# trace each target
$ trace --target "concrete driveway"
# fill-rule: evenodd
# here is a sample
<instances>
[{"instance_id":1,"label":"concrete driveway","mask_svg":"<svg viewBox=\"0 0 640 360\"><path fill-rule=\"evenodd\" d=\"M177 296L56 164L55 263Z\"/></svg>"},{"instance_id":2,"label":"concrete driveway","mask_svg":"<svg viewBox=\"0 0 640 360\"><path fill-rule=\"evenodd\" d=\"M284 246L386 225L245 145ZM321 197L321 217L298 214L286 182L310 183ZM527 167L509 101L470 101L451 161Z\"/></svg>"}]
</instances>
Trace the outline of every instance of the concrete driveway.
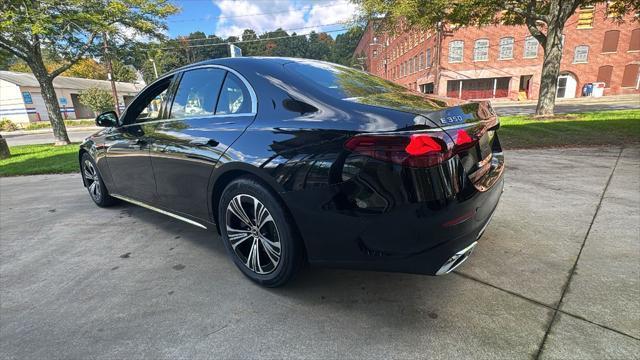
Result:
<instances>
[{"instance_id":1,"label":"concrete driveway","mask_svg":"<svg viewBox=\"0 0 640 360\"><path fill-rule=\"evenodd\" d=\"M132 205L123 204L106 210L94 206L82 186L78 175L38 176L0 179L0 359L77 358L350 358L383 359L391 358L578 359L631 359L640 357L640 149L594 148L582 149L510 151L507 155L508 166L505 193L492 223L473 257L455 273L442 277L308 268L286 289L264 289L247 281L233 266L215 234Z\"/></svg>"}]
</instances>

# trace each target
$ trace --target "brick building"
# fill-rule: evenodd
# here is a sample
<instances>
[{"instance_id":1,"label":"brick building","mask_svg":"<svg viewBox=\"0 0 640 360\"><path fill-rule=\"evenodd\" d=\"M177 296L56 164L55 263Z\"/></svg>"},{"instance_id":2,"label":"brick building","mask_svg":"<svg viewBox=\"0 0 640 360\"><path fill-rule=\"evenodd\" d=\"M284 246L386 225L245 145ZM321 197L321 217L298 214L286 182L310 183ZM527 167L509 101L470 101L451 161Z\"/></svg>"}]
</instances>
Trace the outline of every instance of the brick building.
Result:
<instances>
[{"instance_id":1,"label":"brick building","mask_svg":"<svg viewBox=\"0 0 640 360\"><path fill-rule=\"evenodd\" d=\"M499 99L537 99L543 59L543 49L524 26L497 25L478 27L459 27L443 26L444 31L414 31L393 34L377 33L370 22L355 51L355 56L361 59L366 70L415 90L427 93L466 99L492 98ZM624 22L619 24L613 21L608 13L606 3L580 8L566 23L563 36L563 55L558 83L557 97L564 98L581 96L583 84L594 82L605 82L604 95L639 93L640 39L640 25L631 14L627 15Z\"/></svg>"}]
</instances>

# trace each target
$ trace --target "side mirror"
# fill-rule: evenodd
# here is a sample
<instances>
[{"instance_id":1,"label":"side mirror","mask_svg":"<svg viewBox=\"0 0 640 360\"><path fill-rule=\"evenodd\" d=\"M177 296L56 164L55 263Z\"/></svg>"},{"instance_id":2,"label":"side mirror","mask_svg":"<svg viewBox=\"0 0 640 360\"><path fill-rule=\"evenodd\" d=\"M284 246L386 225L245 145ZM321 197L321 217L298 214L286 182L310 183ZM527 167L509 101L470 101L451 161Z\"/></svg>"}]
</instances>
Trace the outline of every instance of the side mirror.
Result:
<instances>
[{"instance_id":1,"label":"side mirror","mask_svg":"<svg viewBox=\"0 0 640 360\"><path fill-rule=\"evenodd\" d=\"M95 120L96 125L100 127L113 127L117 126L118 122L118 118L117 114L113 111L108 111L98 115Z\"/></svg>"}]
</instances>

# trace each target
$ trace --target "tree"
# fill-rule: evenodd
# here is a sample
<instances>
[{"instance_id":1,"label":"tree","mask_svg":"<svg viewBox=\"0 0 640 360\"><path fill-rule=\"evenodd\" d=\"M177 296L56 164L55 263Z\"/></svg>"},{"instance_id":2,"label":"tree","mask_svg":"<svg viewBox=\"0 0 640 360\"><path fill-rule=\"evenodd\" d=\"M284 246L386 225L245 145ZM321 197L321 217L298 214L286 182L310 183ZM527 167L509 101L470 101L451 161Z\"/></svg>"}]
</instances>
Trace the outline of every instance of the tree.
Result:
<instances>
[{"instance_id":1,"label":"tree","mask_svg":"<svg viewBox=\"0 0 640 360\"><path fill-rule=\"evenodd\" d=\"M454 24L466 26L480 26L490 24L503 23L509 25L524 25L540 44L544 51L542 71L536 115L545 116L553 114L554 110L557 83L562 55L562 33L567 20L581 6L593 5L603 1L583 0L417 0L351 0L361 6L368 18L375 19L389 30L393 31L400 26L417 27L425 29L439 30L439 24ZM609 2L613 14L620 20L631 11L637 12L640 6L637 0L617 0Z\"/></svg>"},{"instance_id":2,"label":"tree","mask_svg":"<svg viewBox=\"0 0 640 360\"><path fill-rule=\"evenodd\" d=\"M0 135L0 159L4 159L10 157L11 155L10 150L5 139L3 138L1 134Z\"/></svg>"},{"instance_id":3,"label":"tree","mask_svg":"<svg viewBox=\"0 0 640 360\"><path fill-rule=\"evenodd\" d=\"M114 103L113 98L110 92L99 88L90 88L80 93L79 99L81 103L87 106L96 113L101 113L110 110L114 109Z\"/></svg>"},{"instance_id":4,"label":"tree","mask_svg":"<svg viewBox=\"0 0 640 360\"><path fill-rule=\"evenodd\" d=\"M60 75L66 76L102 80L107 80L107 74L106 69L104 65L99 63L93 59L87 58L83 58L73 65L66 71ZM58 67L62 64L57 64Z\"/></svg>"},{"instance_id":5,"label":"tree","mask_svg":"<svg viewBox=\"0 0 640 360\"><path fill-rule=\"evenodd\" d=\"M162 30L167 27L161 20L178 11L177 7L164 0L112 0L107 2L98 0L4 0L0 5L0 47L24 61L29 67L39 83L52 127L56 145L68 144L69 140L59 107L53 84L53 79L67 70L87 54L100 54L100 48L94 43L106 32L113 37L126 37L125 33L143 36L150 38L162 38ZM51 71L45 65L45 51L60 57L61 64Z\"/></svg>"},{"instance_id":6,"label":"tree","mask_svg":"<svg viewBox=\"0 0 640 360\"><path fill-rule=\"evenodd\" d=\"M363 27L359 26L351 27L347 32L336 36L335 43L332 49L331 61L341 64L351 66L354 62L354 51L363 33Z\"/></svg>"},{"instance_id":7,"label":"tree","mask_svg":"<svg viewBox=\"0 0 640 360\"><path fill-rule=\"evenodd\" d=\"M130 65L126 65L122 62L115 59L112 63L112 68L113 76L115 81L124 82L133 82L137 80L136 72L134 67Z\"/></svg>"}]
</instances>

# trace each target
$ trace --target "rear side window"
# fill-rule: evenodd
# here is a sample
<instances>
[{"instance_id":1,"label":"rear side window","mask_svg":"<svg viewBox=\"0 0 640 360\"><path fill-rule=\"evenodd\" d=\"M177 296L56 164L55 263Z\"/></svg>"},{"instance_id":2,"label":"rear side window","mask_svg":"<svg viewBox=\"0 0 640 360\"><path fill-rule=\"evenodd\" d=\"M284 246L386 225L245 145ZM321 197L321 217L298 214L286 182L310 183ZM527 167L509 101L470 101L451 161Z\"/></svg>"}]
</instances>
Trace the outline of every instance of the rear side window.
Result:
<instances>
[{"instance_id":1,"label":"rear side window","mask_svg":"<svg viewBox=\"0 0 640 360\"><path fill-rule=\"evenodd\" d=\"M241 80L237 76L230 72L228 72L221 90L216 110L216 115L235 114L244 114L251 113L252 111L251 97L248 90Z\"/></svg>"},{"instance_id":2,"label":"rear side window","mask_svg":"<svg viewBox=\"0 0 640 360\"><path fill-rule=\"evenodd\" d=\"M372 105L385 104L410 109L432 109L446 106L441 101L424 97L397 84L362 71L347 67L318 61L298 61L285 64L286 69L300 76L305 80L320 90L336 98Z\"/></svg>"},{"instance_id":3,"label":"rear side window","mask_svg":"<svg viewBox=\"0 0 640 360\"><path fill-rule=\"evenodd\" d=\"M214 68L203 68L184 72L180 81L171 110L170 117L175 119L207 116L215 114L217 100L220 93L220 88L225 75L225 70Z\"/></svg>"}]
</instances>

